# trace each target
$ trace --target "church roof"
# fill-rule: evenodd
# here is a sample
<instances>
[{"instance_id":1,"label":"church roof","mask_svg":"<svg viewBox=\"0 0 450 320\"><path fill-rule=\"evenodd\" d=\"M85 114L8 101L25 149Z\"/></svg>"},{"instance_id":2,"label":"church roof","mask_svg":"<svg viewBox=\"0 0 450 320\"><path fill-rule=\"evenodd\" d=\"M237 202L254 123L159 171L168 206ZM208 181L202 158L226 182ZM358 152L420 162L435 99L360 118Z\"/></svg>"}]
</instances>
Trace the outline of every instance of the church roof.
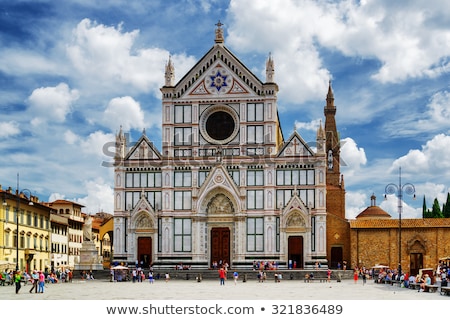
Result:
<instances>
[{"instance_id":1,"label":"church roof","mask_svg":"<svg viewBox=\"0 0 450 320\"><path fill-rule=\"evenodd\" d=\"M376 196L372 193L371 200L371 205L364 210L359 214L356 217L356 219L389 219L392 217L388 213L376 205Z\"/></svg>"},{"instance_id":2,"label":"church roof","mask_svg":"<svg viewBox=\"0 0 450 320\"><path fill-rule=\"evenodd\" d=\"M399 219L356 219L349 221L351 229L397 229L399 226ZM415 228L435 228L450 227L450 218L426 218L422 219L401 219L402 229Z\"/></svg>"},{"instance_id":3,"label":"church roof","mask_svg":"<svg viewBox=\"0 0 450 320\"><path fill-rule=\"evenodd\" d=\"M381 218L388 219L392 217L385 211L379 207L377 206L369 206L359 214L356 217L356 219L366 218L375 219L379 219Z\"/></svg>"}]
</instances>

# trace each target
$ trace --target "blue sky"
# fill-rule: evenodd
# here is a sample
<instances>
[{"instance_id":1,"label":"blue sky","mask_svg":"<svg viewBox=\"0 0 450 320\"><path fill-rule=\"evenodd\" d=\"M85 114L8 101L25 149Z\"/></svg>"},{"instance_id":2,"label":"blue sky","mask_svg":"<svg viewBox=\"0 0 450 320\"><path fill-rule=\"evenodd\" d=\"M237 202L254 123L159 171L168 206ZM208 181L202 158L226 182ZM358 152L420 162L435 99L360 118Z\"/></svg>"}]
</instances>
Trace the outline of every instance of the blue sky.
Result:
<instances>
[{"instance_id":1,"label":"blue sky","mask_svg":"<svg viewBox=\"0 0 450 320\"><path fill-rule=\"evenodd\" d=\"M261 79L265 79L265 62L270 53L275 61L275 80L280 88L278 95L279 111L285 139L296 129L306 141L314 141L317 127L323 115L328 82L332 81L337 109L336 119L343 146L341 157L345 164L342 169L345 178L347 217L353 218L370 204L370 196L375 193L378 205L397 218L397 201L393 195L383 202L385 186L389 183L398 184L398 168L402 167L402 183L409 182L415 184L417 201L405 196L403 218L420 217L424 195L430 208L434 199L444 202L449 191L450 177L450 103L450 14L446 0L413 1L367 0L356 1L244 0L222 1L218 0L152 1L140 0L1 1L0 8L0 185L16 188L17 172L20 176L20 188L28 188L45 202L63 198L84 204L87 214L102 210L113 214L113 170L101 164L112 160L103 147L111 145L121 124L135 142L144 129L151 140L160 145L160 88L164 83L164 66L170 55L175 66L176 82L213 46L215 25L219 19L224 25L225 45Z\"/></svg>"}]
</instances>

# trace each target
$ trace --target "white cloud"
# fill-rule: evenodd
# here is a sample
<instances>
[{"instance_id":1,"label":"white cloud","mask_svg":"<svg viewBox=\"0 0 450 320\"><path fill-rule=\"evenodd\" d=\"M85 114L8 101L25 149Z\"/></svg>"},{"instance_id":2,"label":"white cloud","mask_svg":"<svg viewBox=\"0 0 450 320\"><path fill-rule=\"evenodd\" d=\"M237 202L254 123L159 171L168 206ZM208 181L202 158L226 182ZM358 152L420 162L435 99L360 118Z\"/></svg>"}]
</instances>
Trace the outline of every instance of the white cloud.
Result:
<instances>
[{"instance_id":1,"label":"white cloud","mask_svg":"<svg viewBox=\"0 0 450 320\"><path fill-rule=\"evenodd\" d=\"M399 210L398 206L399 204L397 195L387 195L385 200L380 203L379 207L390 214L393 219L398 219L399 215ZM414 218L422 218L422 209L421 202L418 206L416 202L414 207L402 200L402 219L405 218L413 219Z\"/></svg>"},{"instance_id":2,"label":"white cloud","mask_svg":"<svg viewBox=\"0 0 450 320\"><path fill-rule=\"evenodd\" d=\"M23 50L16 48L7 48L0 51L0 71L4 72L4 73L16 76L20 75L41 74L61 74L61 68L64 66L60 66L49 58L40 53L29 50Z\"/></svg>"},{"instance_id":3,"label":"white cloud","mask_svg":"<svg viewBox=\"0 0 450 320\"><path fill-rule=\"evenodd\" d=\"M68 129L65 133L64 131L64 140L65 140L67 144L71 145L76 143L77 142L79 138L73 131L69 130Z\"/></svg>"},{"instance_id":4,"label":"white cloud","mask_svg":"<svg viewBox=\"0 0 450 320\"><path fill-rule=\"evenodd\" d=\"M108 133L104 133L100 131L95 131L85 138L80 138L80 146L79 146L81 154L86 155L93 155L101 159L104 155L104 146L110 143L115 143L115 135Z\"/></svg>"},{"instance_id":5,"label":"white cloud","mask_svg":"<svg viewBox=\"0 0 450 320\"><path fill-rule=\"evenodd\" d=\"M345 138L341 140L341 151L340 155L341 167L345 168L346 175L352 175L360 170L361 166L365 165L367 162L366 154L365 153L364 148L358 147L355 141L351 138Z\"/></svg>"},{"instance_id":6,"label":"white cloud","mask_svg":"<svg viewBox=\"0 0 450 320\"><path fill-rule=\"evenodd\" d=\"M439 130L439 128L446 130L450 130L450 125L448 120L450 117L450 92L446 91L435 93L430 99L428 106L427 104L428 109L425 115L425 119L420 119L417 124L421 130L425 131L434 130Z\"/></svg>"},{"instance_id":7,"label":"white cloud","mask_svg":"<svg viewBox=\"0 0 450 320\"><path fill-rule=\"evenodd\" d=\"M13 121L9 121L7 122L0 122L0 129L1 127L0 134L0 138L5 138L7 137L16 135L20 133L19 125L17 122Z\"/></svg>"},{"instance_id":8,"label":"white cloud","mask_svg":"<svg viewBox=\"0 0 450 320\"><path fill-rule=\"evenodd\" d=\"M72 201L81 205L86 206L81 210L86 213L94 214L100 211L110 213L114 213L113 202L113 190L109 184L104 182L101 178L97 178L97 179L84 182L84 187L87 195L85 197L77 198L66 198L66 195L59 193L52 193L50 196L48 201L51 202L58 200L65 200Z\"/></svg>"},{"instance_id":9,"label":"white cloud","mask_svg":"<svg viewBox=\"0 0 450 320\"><path fill-rule=\"evenodd\" d=\"M345 196L346 206L346 218L349 219L354 219L359 214L366 208L371 204L367 202L368 196L365 192L355 191L348 191Z\"/></svg>"},{"instance_id":10,"label":"white cloud","mask_svg":"<svg viewBox=\"0 0 450 320\"><path fill-rule=\"evenodd\" d=\"M229 11L232 17L233 22L228 29L228 36L226 42L240 52L261 52L267 54L271 51L275 64L275 80L280 86L280 93L285 101L300 103L318 98L322 98L331 77L328 70L324 68L317 48L314 43L316 19L325 13L312 2L304 2L300 5L293 1L284 1L278 2L275 11L273 1L251 1L231 1ZM265 66L261 66L261 70L265 70Z\"/></svg>"},{"instance_id":11,"label":"white cloud","mask_svg":"<svg viewBox=\"0 0 450 320\"><path fill-rule=\"evenodd\" d=\"M392 170L399 167L407 167L409 172L414 172L415 174L428 175L432 174L436 177L445 177L450 178L450 162L446 160L450 158L450 136L442 134L439 134L434 137L423 146L421 150L415 149L409 151L406 155L401 157L394 162L391 169Z\"/></svg>"},{"instance_id":12,"label":"white cloud","mask_svg":"<svg viewBox=\"0 0 450 320\"><path fill-rule=\"evenodd\" d=\"M229 10L233 23L227 41L235 47L243 51L274 52L277 78L290 99L295 98L289 94L302 88L297 96L297 100L304 101L316 97L315 93L330 78L328 69L324 67L318 52L323 47L333 50L337 50L350 57L377 59L382 64L373 77L382 83L399 82L409 78L434 77L448 71L448 60L450 48L450 29L441 27L437 20L446 21L450 19L444 1L416 2L408 6L390 1L342 1L338 2L320 1L301 1L287 0L274 2L269 0L254 1L248 0L231 0Z\"/></svg>"},{"instance_id":13,"label":"white cloud","mask_svg":"<svg viewBox=\"0 0 450 320\"><path fill-rule=\"evenodd\" d=\"M108 104L104 112L104 115L101 124L109 127L113 132L122 126L123 130L128 132L131 129L141 129L145 128L146 124L144 117L144 113L141 108L140 104L131 97L126 96L112 99Z\"/></svg>"},{"instance_id":14,"label":"white cloud","mask_svg":"<svg viewBox=\"0 0 450 320\"><path fill-rule=\"evenodd\" d=\"M112 27L100 24L84 18L73 32L73 41L67 48L67 54L76 71L75 77L79 77L80 86L89 92L91 87L97 91L114 91L122 93L134 90L138 92L151 92L156 96L160 97L159 89L164 83L164 66L169 57L169 51L158 48L135 48L135 42L139 35L139 30L134 30L130 32L124 32L122 24ZM178 71L183 73L195 63L195 59L182 54L171 57Z\"/></svg>"},{"instance_id":15,"label":"white cloud","mask_svg":"<svg viewBox=\"0 0 450 320\"><path fill-rule=\"evenodd\" d=\"M77 90L70 89L68 85L64 83L60 83L55 87L42 87L34 90L28 99L31 113L33 114L37 123L40 123L48 121L55 122L64 122L67 114L71 111L72 104L79 98L79 94Z\"/></svg>"},{"instance_id":16,"label":"white cloud","mask_svg":"<svg viewBox=\"0 0 450 320\"><path fill-rule=\"evenodd\" d=\"M83 184L86 191L87 196L82 198L78 198L73 201L84 205L83 212L91 214L94 214L98 212L114 213L114 209L113 204L114 203L113 190L110 183L107 183L100 178L95 179L87 181Z\"/></svg>"}]
</instances>

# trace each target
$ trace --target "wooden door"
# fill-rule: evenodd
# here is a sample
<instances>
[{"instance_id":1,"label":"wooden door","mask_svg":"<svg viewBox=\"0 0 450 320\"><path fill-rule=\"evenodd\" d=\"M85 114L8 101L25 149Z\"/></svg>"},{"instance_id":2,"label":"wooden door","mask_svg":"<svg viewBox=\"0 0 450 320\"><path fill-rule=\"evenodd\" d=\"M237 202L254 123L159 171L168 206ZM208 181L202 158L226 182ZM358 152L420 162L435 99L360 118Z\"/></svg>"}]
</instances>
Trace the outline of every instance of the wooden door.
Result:
<instances>
[{"instance_id":1,"label":"wooden door","mask_svg":"<svg viewBox=\"0 0 450 320\"><path fill-rule=\"evenodd\" d=\"M303 237L301 236L290 236L288 239L288 259L289 267L294 268L303 268Z\"/></svg>"},{"instance_id":2,"label":"wooden door","mask_svg":"<svg viewBox=\"0 0 450 320\"><path fill-rule=\"evenodd\" d=\"M341 265L341 268L343 268L343 252L342 247L332 247L331 250L331 261L329 267L332 268L337 269L338 263L342 264Z\"/></svg>"},{"instance_id":3,"label":"wooden door","mask_svg":"<svg viewBox=\"0 0 450 320\"><path fill-rule=\"evenodd\" d=\"M230 232L229 228L212 228L211 233L211 263L215 261L218 263L221 261L223 262L228 262L229 265L231 265L230 260Z\"/></svg>"},{"instance_id":4,"label":"wooden door","mask_svg":"<svg viewBox=\"0 0 450 320\"><path fill-rule=\"evenodd\" d=\"M138 261L141 267L146 268L147 268L151 265L152 261L152 238L150 237L139 237L138 240Z\"/></svg>"},{"instance_id":5,"label":"wooden door","mask_svg":"<svg viewBox=\"0 0 450 320\"><path fill-rule=\"evenodd\" d=\"M410 267L409 274L414 276L418 274L419 274L419 270L423 268L423 254L421 253L411 253L410 256Z\"/></svg>"}]
</instances>

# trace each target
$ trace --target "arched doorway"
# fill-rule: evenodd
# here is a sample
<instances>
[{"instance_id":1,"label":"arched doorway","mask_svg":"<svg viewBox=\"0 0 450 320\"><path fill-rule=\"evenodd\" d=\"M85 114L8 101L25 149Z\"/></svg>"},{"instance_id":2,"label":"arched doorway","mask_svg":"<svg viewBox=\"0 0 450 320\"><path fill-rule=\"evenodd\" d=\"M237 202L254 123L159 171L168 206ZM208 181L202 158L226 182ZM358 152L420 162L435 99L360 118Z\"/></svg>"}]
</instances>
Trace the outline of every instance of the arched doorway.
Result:
<instances>
[{"instance_id":1,"label":"arched doorway","mask_svg":"<svg viewBox=\"0 0 450 320\"><path fill-rule=\"evenodd\" d=\"M218 263L221 261L230 263L230 229L226 227L217 227L211 229L211 263L215 261Z\"/></svg>"},{"instance_id":2,"label":"arched doorway","mask_svg":"<svg viewBox=\"0 0 450 320\"><path fill-rule=\"evenodd\" d=\"M288 257L289 267L296 268L303 268L303 237L301 236L290 236L288 239Z\"/></svg>"},{"instance_id":3,"label":"arched doorway","mask_svg":"<svg viewBox=\"0 0 450 320\"><path fill-rule=\"evenodd\" d=\"M137 256L139 264L142 268L147 268L151 265L152 261L151 259L152 255L152 238L150 237L139 237L138 240L138 254Z\"/></svg>"},{"instance_id":4,"label":"arched doorway","mask_svg":"<svg viewBox=\"0 0 450 320\"><path fill-rule=\"evenodd\" d=\"M231 266L231 234L234 212L235 212L234 205L230 198L230 195L224 190L218 189L210 193L210 197L206 205L206 211L208 218L208 225L211 227L210 232L210 266L213 262L217 262L218 264L227 262Z\"/></svg>"}]
</instances>

